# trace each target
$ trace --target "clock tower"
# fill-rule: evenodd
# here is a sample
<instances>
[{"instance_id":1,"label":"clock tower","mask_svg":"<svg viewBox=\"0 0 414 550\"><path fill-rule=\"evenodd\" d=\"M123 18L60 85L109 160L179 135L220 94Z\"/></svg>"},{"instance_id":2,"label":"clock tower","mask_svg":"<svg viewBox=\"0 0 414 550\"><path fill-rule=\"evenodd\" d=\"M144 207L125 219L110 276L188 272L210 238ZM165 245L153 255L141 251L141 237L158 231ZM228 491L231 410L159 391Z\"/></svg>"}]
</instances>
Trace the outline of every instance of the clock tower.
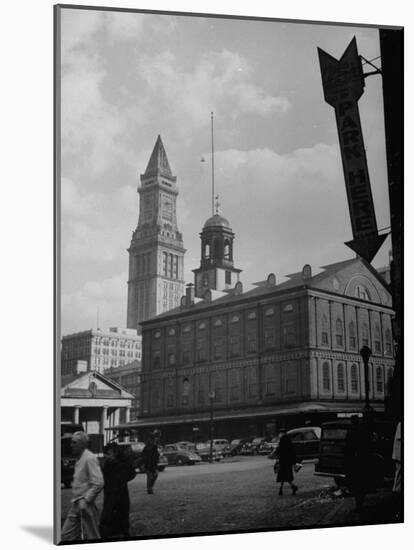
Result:
<instances>
[{"instance_id":1,"label":"clock tower","mask_svg":"<svg viewBox=\"0 0 414 550\"><path fill-rule=\"evenodd\" d=\"M139 323L178 306L184 291L183 267L185 251L182 236L178 229L176 214L176 201L178 194L178 189L175 176L173 176L161 138L159 135L144 174L140 176L141 184L138 189L140 199L138 224L132 236L129 252L129 268L127 314L127 328L140 329Z\"/></svg>"}]
</instances>

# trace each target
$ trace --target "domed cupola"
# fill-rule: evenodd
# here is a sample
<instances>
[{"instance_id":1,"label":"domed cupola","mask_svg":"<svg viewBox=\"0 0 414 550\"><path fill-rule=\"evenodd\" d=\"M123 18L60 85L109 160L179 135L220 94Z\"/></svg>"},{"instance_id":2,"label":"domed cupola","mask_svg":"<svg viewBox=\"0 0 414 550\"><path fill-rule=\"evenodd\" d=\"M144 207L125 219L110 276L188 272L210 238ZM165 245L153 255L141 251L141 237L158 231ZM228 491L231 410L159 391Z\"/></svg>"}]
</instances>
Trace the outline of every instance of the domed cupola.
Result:
<instances>
[{"instance_id":1,"label":"domed cupola","mask_svg":"<svg viewBox=\"0 0 414 550\"><path fill-rule=\"evenodd\" d=\"M229 221L218 212L218 202L216 202L216 213L206 221L200 234L201 242L201 257L200 268L193 270L195 277L195 290L196 296L202 297L207 289L222 290L233 287L239 279L239 274L241 270L234 267L233 260L233 242L235 236L230 225Z\"/></svg>"}]
</instances>

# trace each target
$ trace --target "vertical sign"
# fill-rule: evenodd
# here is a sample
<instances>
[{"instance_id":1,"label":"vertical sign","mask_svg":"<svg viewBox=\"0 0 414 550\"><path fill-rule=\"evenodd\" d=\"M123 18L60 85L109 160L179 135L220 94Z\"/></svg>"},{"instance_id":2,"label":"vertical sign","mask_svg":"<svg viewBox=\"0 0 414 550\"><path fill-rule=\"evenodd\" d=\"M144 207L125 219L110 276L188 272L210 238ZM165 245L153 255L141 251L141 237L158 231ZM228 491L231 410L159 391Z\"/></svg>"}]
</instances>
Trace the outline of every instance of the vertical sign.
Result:
<instances>
[{"instance_id":1,"label":"vertical sign","mask_svg":"<svg viewBox=\"0 0 414 550\"><path fill-rule=\"evenodd\" d=\"M325 101L335 108L336 119L349 207L354 240L344 243L369 262L374 258L387 235L378 235L377 226L366 157L359 114L358 101L364 90L364 80L360 58L357 49L355 36L350 43L339 61L319 48L318 50Z\"/></svg>"}]
</instances>

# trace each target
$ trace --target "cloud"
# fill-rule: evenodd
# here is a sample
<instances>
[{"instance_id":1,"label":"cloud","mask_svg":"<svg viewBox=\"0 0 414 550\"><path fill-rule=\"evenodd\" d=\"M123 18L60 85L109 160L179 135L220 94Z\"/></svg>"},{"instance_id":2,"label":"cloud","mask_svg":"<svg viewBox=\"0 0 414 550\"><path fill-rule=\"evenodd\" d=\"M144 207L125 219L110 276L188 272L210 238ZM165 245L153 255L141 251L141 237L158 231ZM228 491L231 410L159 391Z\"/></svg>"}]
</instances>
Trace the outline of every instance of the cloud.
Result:
<instances>
[{"instance_id":1,"label":"cloud","mask_svg":"<svg viewBox=\"0 0 414 550\"><path fill-rule=\"evenodd\" d=\"M170 113L176 117L181 118L187 131L189 125L204 125L209 122L205 114L213 109L224 114L229 110L232 117L236 117L243 113L252 114L260 116L281 115L289 110L290 104L286 98L279 96L270 96L253 82L254 75L251 67L246 60L236 53L226 50L219 52L211 52L204 55L191 71L186 71L180 68L177 58L169 51L165 51L155 56L142 56L139 65L139 71L141 76L152 90L161 94L164 100L168 100ZM170 107L172 101L174 109Z\"/></svg>"},{"instance_id":2,"label":"cloud","mask_svg":"<svg viewBox=\"0 0 414 550\"><path fill-rule=\"evenodd\" d=\"M125 326L126 320L126 291L127 272L123 272L102 280L92 280L85 282L81 288L71 293L63 293L61 298L62 326L62 333L65 334L75 331L88 329L96 326L98 310L99 310L99 323L102 329L111 326Z\"/></svg>"}]
</instances>

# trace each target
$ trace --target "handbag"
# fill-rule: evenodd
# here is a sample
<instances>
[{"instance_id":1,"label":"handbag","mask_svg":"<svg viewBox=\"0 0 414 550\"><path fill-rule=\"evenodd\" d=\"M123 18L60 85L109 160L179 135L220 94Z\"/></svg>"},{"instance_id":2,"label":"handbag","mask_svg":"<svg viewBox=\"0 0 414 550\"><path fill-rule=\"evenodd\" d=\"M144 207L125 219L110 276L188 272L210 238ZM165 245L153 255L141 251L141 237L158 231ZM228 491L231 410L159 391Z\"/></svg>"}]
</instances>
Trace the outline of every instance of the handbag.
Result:
<instances>
[{"instance_id":1,"label":"handbag","mask_svg":"<svg viewBox=\"0 0 414 550\"><path fill-rule=\"evenodd\" d=\"M294 465L294 469L295 473L299 472L302 467L302 464L298 463L295 463Z\"/></svg>"},{"instance_id":2,"label":"handbag","mask_svg":"<svg viewBox=\"0 0 414 550\"><path fill-rule=\"evenodd\" d=\"M277 474L279 472L280 464L278 459L277 459L274 464L274 465L273 469L275 474Z\"/></svg>"}]
</instances>

